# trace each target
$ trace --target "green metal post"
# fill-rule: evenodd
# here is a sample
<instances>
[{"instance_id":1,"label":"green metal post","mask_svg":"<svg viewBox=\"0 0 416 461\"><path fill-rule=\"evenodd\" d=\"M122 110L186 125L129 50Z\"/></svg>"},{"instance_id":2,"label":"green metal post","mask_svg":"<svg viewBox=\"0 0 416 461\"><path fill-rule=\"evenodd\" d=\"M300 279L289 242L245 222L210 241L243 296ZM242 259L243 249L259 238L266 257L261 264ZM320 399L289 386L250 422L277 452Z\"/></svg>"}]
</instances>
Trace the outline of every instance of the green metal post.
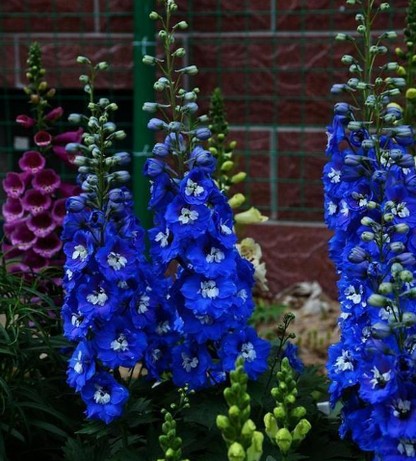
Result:
<instances>
[{"instance_id":1,"label":"green metal post","mask_svg":"<svg viewBox=\"0 0 416 461\"><path fill-rule=\"evenodd\" d=\"M152 227L152 217L151 213L147 208L150 195L149 188L149 180L142 175L143 166L147 158L151 153L154 142L154 136L152 132L147 129L148 115L142 111L143 102L154 101L154 92L153 87L155 76L155 72L154 68L143 64L142 59L145 54L155 55L155 23L149 17L150 12L153 10L154 0L134 0L134 40L133 44L134 80L134 103L133 164L133 192L135 207L135 213L141 220L142 224L145 229Z\"/></svg>"}]
</instances>

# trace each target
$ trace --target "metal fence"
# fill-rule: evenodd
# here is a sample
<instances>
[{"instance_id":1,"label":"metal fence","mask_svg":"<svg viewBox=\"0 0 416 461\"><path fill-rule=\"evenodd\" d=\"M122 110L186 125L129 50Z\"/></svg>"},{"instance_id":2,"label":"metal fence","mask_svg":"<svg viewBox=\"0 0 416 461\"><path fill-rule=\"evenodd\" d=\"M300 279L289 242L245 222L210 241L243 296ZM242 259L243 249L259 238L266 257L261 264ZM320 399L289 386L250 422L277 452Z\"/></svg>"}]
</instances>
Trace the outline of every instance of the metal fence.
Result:
<instances>
[{"instance_id":1,"label":"metal fence","mask_svg":"<svg viewBox=\"0 0 416 461\"><path fill-rule=\"evenodd\" d=\"M180 36L180 41L187 50L189 63L196 63L201 70L192 82L202 89L203 107L207 109L210 92L217 86L221 87L226 98L228 118L232 128L231 137L237 140L240 165L250 174L244 186L248 206L255 205L275 220L322 221L322 193L320 181L326 141L323 129L331 116L330 85L345 75L339 61L342 51L333 44L334 30L355 30L354 14L345 11L342 0L180 0L181 16L188 21L191 28ZM84 100L77 81L79 70L74 64L75 56L82 54L110 62L112 71L100 83L102 92L116 98L121 109L117 115L121 125L129 134L125 147L134 150L139 157L151 140L146 132L144 116L139 113L142 100L150 99L151 76L140 64L141 55L151 47L154 39L145 11L153 7L153 0L8 0L0 2L0 103L3 109L0 113L0 177L13 168L25 142L23 133L14 125L15 116L27 106L23 92L25 59L29 43L35 40L41 44L49 81L58 87L57 102L69 112L76 109ZM395 26L399 31L404 25L405 1L395 0L387 21L379 26ZM140 185L137 199L144 203L144 183L136 167L133 181Z\"/></svg>"}]
</instances>

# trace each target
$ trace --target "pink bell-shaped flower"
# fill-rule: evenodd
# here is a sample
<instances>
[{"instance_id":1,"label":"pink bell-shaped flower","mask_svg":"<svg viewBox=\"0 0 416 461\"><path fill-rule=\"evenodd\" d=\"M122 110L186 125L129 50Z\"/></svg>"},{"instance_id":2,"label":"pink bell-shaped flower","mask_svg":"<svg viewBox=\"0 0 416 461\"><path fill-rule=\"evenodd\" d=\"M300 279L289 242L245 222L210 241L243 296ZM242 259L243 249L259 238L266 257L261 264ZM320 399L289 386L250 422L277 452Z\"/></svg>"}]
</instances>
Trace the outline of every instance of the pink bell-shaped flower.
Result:
<instances>
[{"instance_id":1,"label":"pink bell-shaped flower","mask_svg":"<svg viewBox=\"0 0 416 461\"><path fill-rule=\"evenodd\" d=\"M35 122L36 122L35 119L24 114L17 116L16 121L19 125L23 127L28 129L34 126Z\"/></svg>"},{"instance_id":2,"label":"pink bell-shaped flower","mask_svg":"<svg viewBox=\"0 0 416 461\"><path fill-rule=\"evenodd\" d=\"M62 245L61 241L55 233L51 233L46 237L38 239L33 247L34 252L39 255L45 258L51 258L61 249Z\"/></svg>"},{"instance_id":3,"label":"pink bell-shaped flower","mask_svg":"<svg viewBox=\"0 0 416 461\"><path fill-rule=\"evenodd\" d=\"M39 191L35 189L32 189L27 191L22 200L22 203L25 210L29 212L33 215L37 215L43 213L49 209L51 204L51 198L47 195L43 194Z\"/></svg>"},{"instance_id":4,"label":"pink bell-shaped flower","mask_svg":"<svg viewBox=\"0 0 416 461\"><path fill-rule=\"evenodd\" d=\"M40 147L46 147L51 144L52 140L52 137L50 133L46 131L40 131L35 134L34 139L35 144Z\"/></svg>"},{"instance_id":5,"label":"pink bell-shaped flower","mask_svg":"<svg viewBox=\"0 0 416 461\"><path fill-rule=\"evenodd\" d=\"M44 268L48 266L49 262L48 260L36 253L31 249L26 252L24 256L23 262L33 270L33 272L37 273Z\"/></svg>"},{"instance_id":6,"label":"pink bell-shaped flower","mask_svg":"<svg viewBox=\"0 0 416 461\"><path fill-rule=\"evenodd\" d=\"M8 196L15 199L19 198L23 194L25 190L25 184L21 176L17 173L13 172L9 172L6 176L2 183L3 188Z\"/></svg>"},{"instance_id":7,"label":"pink bell-shaped flower","mask_svg":"<svg viewBox=\"0 0 416 461\"><path fill-rule=\"evenodd\" d=\"M45 169L38 172L34 177L32 181L32 186L37 190L43 194L52 194L60 185L61 181L60 177L56 174L54 170L50 169Z\"/></svg>"},{"instance_id":8,"label":"pink bell-shaped flower","mask_svg":"<svg viewBox=\"0 0 416 461\"><path fill-rule=\"evenodd\" d=\"M21 203L20 199L16 199L9 197L3 205L2 208L2 213L4 217L7 222L14 222L19 219L23 217L24 211L23 207Z\"/></svg>"},{"instance_id":9,"label":"pink bell-shaped flower","mask_svg":"<svg viewBox=\"0 0 416 461\"><path fill-rule=\"evenodd\" d=\"M52 216L51 212L47 212L32 216L28 219L27 224L28 227L34 234L37 237L43 238L53 232L56 227L56 223Z\"/></svg>"},{"instance_id":10,"label":"pink bell-shaped flower","mask_svg":"<svg viewBox=\"0 0 416 461\"><path fill-rule=\"evenodd\" d=\"M18 249L25 251L31 248L36 242L37 238L31 230L30 230L25 222L23 222L15 227L15 229L12 233L10 239L13 245L17 246Z\"/></svg>"},{"instance_id":11,"label":"pink bell-shaped flower","mask_svg":"<svg viewBox=\"0 0 416 461\"><path fill-rule=\"evenodd\" d=\"M56 224L60 226L63 224L63 221L66 214L66 208L65 203L66 205L66 199L58 199L60 200L56 200L53 206L52 211L52 216Z\"/></svg>"},{"instance_id":12,"label":"pink bell-shaped flower","mask_svg":"<svg viewBox=\"0 0 416 461\"><path fill-rule=\"evenodd\" d=\"M36 151L26 151L23 155L19 160L19 166L23 171L28 172L35 174L42 170L44 168L46 161L42 154Z\"/></svg>"},{"instance_id":13,"label":"pink bell-shaped flower","mask_svg":"<svg viewBox=\"0 0 416 461\"><path fill-rule=\"evenodd\" d=\"M62 116L64 111L62 107L57 107L53 109L45 115L45 119L50 122L54 122L58 120Z\"/></svg>"}]
</instances>

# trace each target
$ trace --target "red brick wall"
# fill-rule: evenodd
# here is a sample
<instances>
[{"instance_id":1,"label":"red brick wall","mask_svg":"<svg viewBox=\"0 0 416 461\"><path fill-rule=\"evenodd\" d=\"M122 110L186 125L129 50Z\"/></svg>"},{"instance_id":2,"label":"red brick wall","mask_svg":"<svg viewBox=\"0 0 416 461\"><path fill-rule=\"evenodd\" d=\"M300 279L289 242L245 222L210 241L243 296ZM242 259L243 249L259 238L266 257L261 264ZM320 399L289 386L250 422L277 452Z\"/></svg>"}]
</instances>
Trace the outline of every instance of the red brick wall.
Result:
<instances>
[{"instance_id":1,"label":"red brick wall","mask_svg":"<svg viewBox=\"0 0 416 461\"><path fill-rule=\"evenodd\" d=\"M181 41L188 51L189 62L197 64L201 71L194 83L201 87L203 106L207 108L207 97L214 87L221 86L226 97L233 138L237 139L241 165L249 172L250 180L244 188L250 204L260 207L273 220L295 220L302 223L314 222L310 225L283 226L272 224L252 229L255 236L262 244L267 258L272 290L276 292L291 283L303 280L317 280L330 292L334 293L334 274L326 255L326 244L329 234L322 225L322 190L320 182L321 171L325 160L323 153L326 142L324 127L331 117L331 100L328 95L331 84L344 78L345 73L338 59L347 50L333 45L333 30L351 30L355 28L354 15L344 11L342 0L179 0L183 16L190 24L190 30L181 36ZM97 60L108 60L112 65L112 71L100 85L117 89L132 89L132 51L133 31L132 0L5 0L0 4L0 56L3 85L10 87L22 87L27 46L34 39L42 44L49 81L61 88L78 88L78 70L73 59L80 53ZM379 27L396 25L396 29L402 29L406 0L391 1L396 10Z\"/></svg>"}]
</instances>

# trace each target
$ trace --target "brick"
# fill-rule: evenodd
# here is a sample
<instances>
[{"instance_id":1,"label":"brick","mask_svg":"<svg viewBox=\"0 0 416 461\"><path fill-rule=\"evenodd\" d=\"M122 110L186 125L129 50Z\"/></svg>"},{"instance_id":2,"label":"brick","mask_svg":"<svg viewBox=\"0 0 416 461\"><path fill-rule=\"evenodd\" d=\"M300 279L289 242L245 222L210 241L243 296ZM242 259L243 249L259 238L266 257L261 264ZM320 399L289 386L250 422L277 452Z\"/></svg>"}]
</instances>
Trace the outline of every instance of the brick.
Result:
<instances>
[{"instance_id":1,"label":"brick","mask_svg":"<svg viewBox=\"0 0 416 461\"><path fill-rule=\"evenodd\" d=\"M93 31L93 17L94 5L93 0L74 1L58 0L52 2L49 0L29 0L25 1L17 0L8 0L3 2L0 8L2 19L2 30L5 32L32 32L53 32L57 33L61 32L88 31Z\"/></svg>"},{"instance_id":2,"label":"brick","mask_svg":"<svg viewBox=\"0 0 416 461\"><path fill-rule=\"evenodd\" d=\"M109 47L106 39L97 39L81 41L77 40L67 39L52 43L48 41L46 42L41 38L38 40L41 45L44 65L47 70L48 82L59 87L70 88L80 88L78 77L81 71L81 67L75 64L76 57L81 54L86 55L94 62L101 61L107 61L111 66L111 70L101 74L96 83L97 88L104 88L123 89L132 88L133 78L132 45L130 40L118 40ZM25 68L25 62L28 50L26 46L21 46L20 52L21 58L21 68Z\"/></svg>"},{"instance_id":3,"label":"brick","mask_svg":"<svg viewBox=\"0 0 416 461\"><path fill-rule=\"evenodd\" d=\"M332 262L328 259L327 243L332 233L323 227L303 225L298 226L268 224L248 226L244 231L245 235L253 237L261 246L263 251L263 256L267 266L270 291L274 295L294 283L306 281L317 281L329 295L336 296L336 276Z\"/></svg>"},{"instance_id":4,"label":"brick","mask_svg":"<svg viewBox=\"0 0 416 461\"><path fill-rule=\"evenodd\" d=\"M285 179L291 178L294 179L298 178L300 176L301 166L301 157L297 156L278 155L277 159L278 163L278 179L284 178Z\"/></svg>"},{"instance_id":5,"label":"brick","mask_svg":"<svg viewBox=\"0 0 416 461\"><path fill-rule=\"evenodd\" d=\"M12 39L6 38L1 39L0 58L1 63L2 61L1 71L0 84L5 87L11 87L15 85L16 77L15 47Z\"/></svg>"},{"instance_id":6,"label":"brick","mask_svg":"<svg viewBox=\"0 0 416 461\"><path fill-rule=\"evenodd\" d=\"M133 33L134 24L133 23L134 18L133 15L133 0L99 0L100 24L100 32L112 32Z\"/></svg>"}]
</instances>

